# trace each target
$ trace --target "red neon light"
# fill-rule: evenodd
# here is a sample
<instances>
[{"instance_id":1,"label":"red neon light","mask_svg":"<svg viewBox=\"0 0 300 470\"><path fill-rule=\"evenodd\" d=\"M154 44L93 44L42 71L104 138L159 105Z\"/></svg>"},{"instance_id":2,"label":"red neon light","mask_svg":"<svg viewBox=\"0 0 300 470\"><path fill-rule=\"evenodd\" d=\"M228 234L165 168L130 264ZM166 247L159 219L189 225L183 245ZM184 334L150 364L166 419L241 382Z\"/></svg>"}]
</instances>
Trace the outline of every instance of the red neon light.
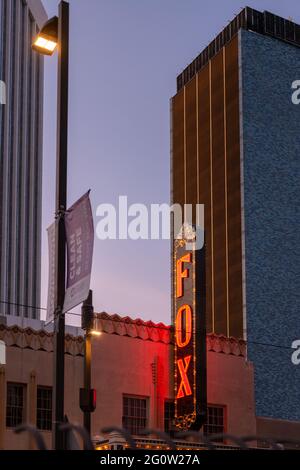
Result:
<instances>
[{"instance_id":1,"label":"red neon light","mask_svg":"<svg viewBox=\"0 0 300 470\"><path fill-rule=\"evenodd\" d=\"M182 306L181 306L178 311L177 313L175 326L176 336L176 342L178 347L182 348L188 345L191 339L192 331L192 310L190 306L186 304ZM185 312L185 330L183 327L182 317L184 312ZM183 331L185 331L185 340L183 341L182 339L183 335Z\"/></svg>"},{"instance_id":2,"label":"red neon light","mask_svg":"<svg viewBox=\"0 0 300 470\"><path fill-rule=\"evenodd\" d=\"M185 397L183 396L188 396L192 395L192 391L190 385L187 375L188 368L191 360L191 355L184 357L185 366L182 359L177 360L178 369L181 377L181 382L176 399Z\"/></svg>"},{"instance_id":3,"label":"red neon light","mask_svg":"<svg viewBox=\"0 0 300 470\"><path fill-rule=\"evenodd\" d=\"M97 394L96 389L93 389L93 406L95 410L96 408L97 398Z\"/></svg>"},{"instance_id":4,"label":"red neon light","mask_svg":"<svg viewBox=\"0 0 300 470\"><path fill-rule=\"evenodd\" d=\"M176 263L176 297L178 298L183 296L183 279L189 277L189 270L187 269L183 269L183 265L186 261L186 263L191 262L192 257L192 253L188 253L180 258Z\"/></svg>"}]
</instances>

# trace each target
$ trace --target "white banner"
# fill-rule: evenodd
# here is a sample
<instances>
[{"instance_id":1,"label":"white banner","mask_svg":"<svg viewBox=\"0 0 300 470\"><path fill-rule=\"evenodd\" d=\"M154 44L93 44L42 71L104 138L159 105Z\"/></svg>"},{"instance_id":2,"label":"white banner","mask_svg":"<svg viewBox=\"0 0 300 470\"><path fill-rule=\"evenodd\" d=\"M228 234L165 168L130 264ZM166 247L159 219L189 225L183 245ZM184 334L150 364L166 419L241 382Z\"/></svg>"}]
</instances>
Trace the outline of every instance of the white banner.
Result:
<instances>
[{"instance_id":1,"label":"white banner","mask_svg":"<svg viewBox=\"0 0 300 470\"><path fill-rule=\"evenodd\" d=\"M4 342L2 341L0 341L0 365L5 365L6 363L6 346Z\"/></svg>"},{"instance_id":2,"label":"white banner","mask_svg":"<svg viewBox=\"0 0 300 470\"><path fill-rule=\"evenodd\" d=\"M63 310L64 314L82 302L88 297L90 286L94 238L94 230L91 206L88 192L77 201L67 212L65 216L65 227L67 246L67 258L68 262L67 271L67 285Z\"/></svg>"}]
</instances>

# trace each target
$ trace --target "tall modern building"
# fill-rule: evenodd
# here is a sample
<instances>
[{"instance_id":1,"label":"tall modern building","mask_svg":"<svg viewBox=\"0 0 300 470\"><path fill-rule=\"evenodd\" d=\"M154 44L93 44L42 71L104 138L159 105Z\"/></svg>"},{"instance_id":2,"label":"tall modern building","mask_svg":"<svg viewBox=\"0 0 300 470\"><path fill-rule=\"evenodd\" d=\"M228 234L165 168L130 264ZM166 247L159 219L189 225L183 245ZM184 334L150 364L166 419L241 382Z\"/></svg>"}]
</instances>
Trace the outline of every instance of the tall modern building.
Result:
<instances>
[{"instance_id":1,"label":"tall modern building","mask_svg":"<svg viewBox=\"0 0 300 470\"><path fill-rule=\"evenodd\" d=\"M6 105L0 105L0 305L0 314L13 315L36 318L40 311L27 306L40 306L41 223L42 179L42 122L43 100L43 58L31 50L32 40L39 28L47 18L44 8L40 0L0 0L0 80L6 83Z\"/></svg>"},{"instance_id":2,"label":"tall modern building","mask_svg":"<svg viewBox=\"0 0 300 470\"><path fill-rule=\"evenodd\" d=\"M300 337L300 157L300 134L299 130L300 106L292 103L293 83L300 78L300 26L270 13L245 8L177 78L177 93L171 100L172 132L172 203L205 203L206 269L206 310L207 332L247 339L247 359L254 363L256 412L258 416L289 420L300 420L300 366L293 365L291 343Z\"/></svg>"}]
</instances>

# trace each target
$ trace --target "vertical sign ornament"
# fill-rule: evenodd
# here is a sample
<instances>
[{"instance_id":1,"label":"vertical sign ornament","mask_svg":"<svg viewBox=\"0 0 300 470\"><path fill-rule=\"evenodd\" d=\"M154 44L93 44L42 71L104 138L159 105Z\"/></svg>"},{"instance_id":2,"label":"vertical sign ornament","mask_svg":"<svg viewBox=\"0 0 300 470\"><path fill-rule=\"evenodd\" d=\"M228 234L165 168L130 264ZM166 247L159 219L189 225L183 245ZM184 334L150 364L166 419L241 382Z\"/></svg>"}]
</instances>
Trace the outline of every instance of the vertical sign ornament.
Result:
<instances>
[{"instance_id":1,"label":"vertical sign ornament","mask_svg":"<svg viewBox=\"0 0 300 470\"><path fill-rule=\"evenodd\" d=\"M192 429L199 430L204 422L206 414L206 339L205 316L205 245L200 249L196 249L196 243L191 243L184 239L176 239L174 241L173 310L174 337L175 399L175 425L181 429Z\"/></svg>"}]
</instances>

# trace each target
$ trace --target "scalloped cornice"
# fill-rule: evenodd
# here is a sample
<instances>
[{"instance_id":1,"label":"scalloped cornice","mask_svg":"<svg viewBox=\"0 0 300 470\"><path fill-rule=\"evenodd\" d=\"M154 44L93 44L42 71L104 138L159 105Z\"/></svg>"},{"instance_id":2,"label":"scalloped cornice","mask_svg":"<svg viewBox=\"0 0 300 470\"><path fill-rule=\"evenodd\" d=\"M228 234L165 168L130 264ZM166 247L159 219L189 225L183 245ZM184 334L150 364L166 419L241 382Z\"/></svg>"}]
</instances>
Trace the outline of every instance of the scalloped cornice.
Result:
<instances>
[{"instance_id":1,"label":"scalloped cornice","mask_svg":"<svg viewBox=\"0 0 300 470\"><path fill-rule=\"evenodd\" d=\"M129 337L138 339L166 344L172 344L172 327L160 323L156 324L151 321L144 321L140 319L132 319L129 317L122 317L116 314L110 315L104 312L95 314L95 328L103 333ZM0 340L3 340L7 346L50 352L53 352L53 333L46 332L45 330L36 331L31 328L23 328L16 326L7 326L0 323ZM221 335L207 334L207 350L218 353L246 357L246 343L243 339L229 338ZM81 335L76 337L66 333L65 340L65 353L74 356L83 356L84 352L84 339Z\"/></svg>"}]
</instances>

